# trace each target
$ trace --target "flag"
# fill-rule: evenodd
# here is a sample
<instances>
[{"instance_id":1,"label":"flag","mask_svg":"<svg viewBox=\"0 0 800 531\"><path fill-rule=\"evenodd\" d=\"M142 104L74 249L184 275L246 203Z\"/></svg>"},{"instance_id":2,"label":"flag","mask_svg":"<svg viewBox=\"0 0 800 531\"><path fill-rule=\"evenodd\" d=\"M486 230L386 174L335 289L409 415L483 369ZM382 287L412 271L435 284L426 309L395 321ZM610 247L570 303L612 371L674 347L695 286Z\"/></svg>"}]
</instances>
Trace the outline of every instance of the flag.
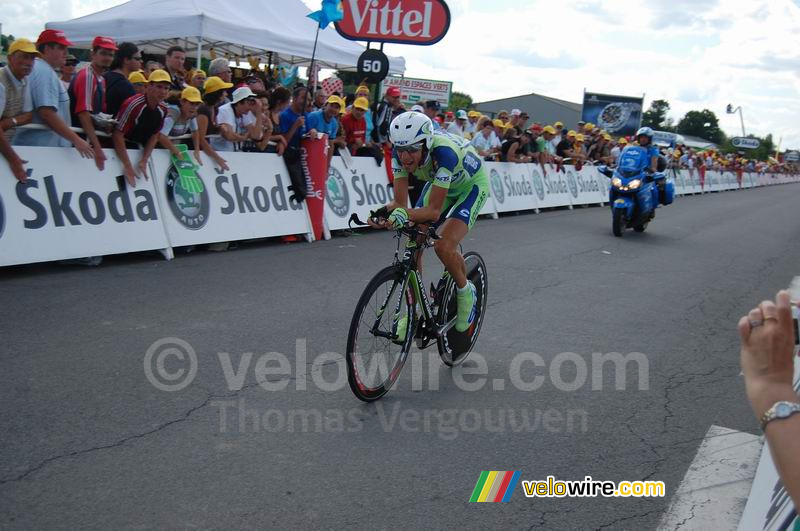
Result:
<instances>
[{"instance_id":1,"label":"flag","mask_svg":"<svg viewBox=\"0 0 800 531\"><path fill-rule=\"evenodd\" d=\"M310 13L308 17L318 22L320 29L324 29L331 23L344 19L344 13L342 4L342 0L322 0L322 10Z\"/></svg>"}]
</instances>

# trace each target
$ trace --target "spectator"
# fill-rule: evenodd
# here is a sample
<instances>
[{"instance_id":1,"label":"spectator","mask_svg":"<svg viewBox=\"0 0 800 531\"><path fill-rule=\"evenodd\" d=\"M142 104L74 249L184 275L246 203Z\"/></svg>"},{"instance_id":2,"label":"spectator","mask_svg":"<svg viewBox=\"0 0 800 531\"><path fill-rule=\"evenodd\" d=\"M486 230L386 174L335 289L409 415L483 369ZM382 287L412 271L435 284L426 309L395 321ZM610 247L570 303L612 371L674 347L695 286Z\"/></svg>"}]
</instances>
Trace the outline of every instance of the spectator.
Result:
<instances>
[{"instance_id":1,"label":"spectator","mask_svg":"<svg viewBox=\"0 0 800 531\"><path fill-rule=\"evenodd\" d=\"M498 114L497 118L503 122L503 124L505 124L509 122L509 115L508 111L504 110L500 110Z\"/></svg>"},{"instance_id":2,"label":"spectator","mask_svg":"<svg viewBox=\"0 0 800 531\"><path fill-rule=\"evenodd\" d=\"M472 110L467 113L468 118L468 122L465 128L465 136L470 139L474 138L475 134L479 132L481 129L479 126L480 119L481 117L481 113L474 110Z\"/></svg>"},{"instance_id":3,"label":"spectator","mask_svg":"<svg viewBox=\"0 0 800 531\"><path fill-rule=\"evenodd\" d=\"M610 149L608 146L608 142L612 138L607 134L597 138L587 151L587 159L597 164L607 164L610 157Z\"/></svg>"},{"instance_id":4,"label":"spectator","mask_svg":"<svg viewBox=\"0 0 800 531\"><path fill-rule=\"evenodd\" d=\"M247 87L251 89L256 94L266 92L266 88L262 79L255 73L251 72L245 79L245 83Z\"/></svg>"},{"instance_id":5,"label":"spectator","mask_svg":"<svg viewBox=\"0 0 800 531\"><path fill-rule=\"evenodd\" d=\"M171 85L170 90L180 92L187 86L185 78L186 74L185 66L186 54L184 49L180 46L171 46L166 53L166 70L169 74L171 78Z\"/></svg>"},{"instance_id":6,"label":"spectator","mask_svg":"<svg viewBox=\"0 0 800 531\"><path fill-rule=\"evenodd\" d=\"M33 119L31 94L28 78L32 71L36 59L39 54L32 42L26 39L17 39L10 44L8 52L8 64L0 69L0 123L0 127L9 149L17 127L30 123Z\"/></svg>"},{"instance_id":7,"label":"spectator","mask_svg":"<svg viewBox=\"0 0 800 531\"><path fill-rule=\"evenodd\" d=\"M555 147L553 144L553 140L555 137L556 131L554 127L548 125L543 128L541 137L537 139L537 151L539 154L539 162L543 165L545 164L554 163L556 154Z\"/></svg>"},{"instance_id":8,"label":"spectator","mask_svg":"<svg viewBox=\"0 0 800 531\"><path fill-rule=\"evenodd\" d=\"M140 174L147 179L147 163L158 140L160 131L167 113L167 108L163 101L167 97L171 83L171 79L168 73L162 70L156 70L149 75L147 87L144 94L132 96L123 103L118 114L118 121L112 135L115 149L117 156L123 165L123 172L130 187L135 187L136 179ZM134 169L128 155L126 141L143 146L142 156Z\"/></svg>"},{"instance_id":9,"label":"spectator","mask_svg":"<svg viewBox=\"0 0 800 531\"><path fill-rule=\"evenodd\" d=\"M331 149L330 151L331 157L337 148L343 149L347 147L345 139L338 138L339 123L337 119L341 110L344 106L342 100L337 96L330 96L327 100L326 104L323 110L313 112L308 115L307 122L309 128L328 135L328 139Z\"/></svg>"},{"instance_id":10,"label":"spectator","mask_svg":"<svg viewBox=\"0 0 800 531\"><path fill-rule=\"evenodd\" d=\"M131 84L135 94L143 94L146 88L147 83L147 79L141 71L131 73L128 77L128 80Z\"/></svg>"},{"instance_id":11,"label":"spectator","mask_svg":"<svg viewBox=\"0 0 800 531\"><path fill-rule=\"evenodd\" d=\"M208 140L208 135L219 135L219 129L217 123L217 112L219 107L227 102L227 94L226 90L232 87L232 84L224 82L221 78L214 76L210 76L206 81L204 85L204 93L202 97L203 103L198 107L196 120L198 128L198 135L203 144L203 151L214 150ZM225 161L221 159L218 163L222 169L227 171L229 168Z\"/></svg>"},{"instance_id":12,"label":"spectator","mask_svg":"<svg viewBox=\"0 0 800 531\"><path fill-rule=\"evenodd\" d=\"M555 148L558 146L563 139L564 133L564 127L563 122L557 121L553 124L554 130L555 128L556 133L552 141Z\"/></svg>"},{"instance_id":13,"label":"spectator","mask_svg":"<svg viewBox=\"0 0 800 531\"><path fill-rule=\"evenodd\" d=\"M766 300L739 320L738 327L742 345L740 356L747 397L756 419L760 422L780 478L796 508L800 508L800 414L800 401L793 387L794 363L794 336L790 294L784 290L777 294L775 303Z\"/></svg>"},{"instance_id":14,"label":"spectator","mask_svg":"<svg viewBox=\"0 0 800 531\"><path fill-rule=\"evenodd\" d=\"M495 155L500 152L501 143L495 132L495 127L491 120L487 118L483 121L482 126L479 132L475 134L471 142L480 156L487 160L495 160Z\"/></svg>"},{"instance_id":15,"label":"spectator","mask_svg":"<svg viewBox=\"0 0 800 531\"><path fill-rule=\"evenodd\" d=\"M152 60L145 62L144 73L144 77L149 78L152 73L156 70L163 70L166 68L162 64L157 61Z\"/></svg>"},{"instance_id":16,"label":"spectator","mask_svg":"<svg viewBox=\"0 0 800 531\"><path fill-rule=\"evenodd\" d=\"M569 159L574 161L576 158L576 153L574 147L575 141L577 134L575 131L571 130L564 136L564 138L558 145L556 151L556 156L562 159Z\"/></svg>"},{"instance_id":17,"label":"spectator","mask_svg":"<svg viewBox=\"0 0 800 531\"><path fill-rule=\"evenodd\" d=\"M520 109L512 109L509 120L506 122L513 127L517 128L519 135L523 129L519 126L520 118L522 113Z\"/></svg>"},{"instance_id":18,"label":"spectator","mask_svg":"<svg viewBox=\"0 0 800 531\"><path fill-rule=\"evenodd\" d=\"M90 145L70 129L70 109L69 96L56 72L65 63L67 47L73 44L65 38L63 31L50 29L42 32L37 41L37 49L42 57L36 59L28 82L30 87L32 106L34 110L32 123L46 125L50 130L20 130L15 136L13 141L15 145L66 147L73 145L83 158L94 158L94 151Z\"/></svg>"},{"instance_id":19,"label":"spectator","mask_svg":"<svg viewBox=\"0 0 800 531\"><path fill-rule=\"evenodd\" d=\"M325 109L327 102L328 97L326 93L323 89L319 88L315 91L314 96L313 105L314 111L321 111Z\"/></svg>"},{"instance_id":20,"label":"spectator","mask_svg":"<svg viewBox=\"0 0 800 531\"><path fill-rule=\"evenodd\" d=\"M205 82L207 78L206 72L200 69L192 70L190 77L189 84L197 89L202 92Z\"/></svg>"},{"instance_id":21,"label":"spectator","mask_svg":"<svg viewBox=\"0 0 800 531\"><path fill-rule=\"evenodd\" d=\"M582 162L586 160L586 151L584 143L585 141L585 136L579 132L575 137L575 141L573 145L573 153L572 157L575 161Z\"/></svg>"},{"instance_id":22,"label":"spectator","mask_svg":"<svg viewBox=\"0 0 800 531\"><path fill-rule=\"evenodd\" d=\"M364 98L357 98L354 103L351 112L345 115L341 120L341 125L345 132L345 141L352 155L357 156L371 156L375 158L379 165L383 160L382 150L377 146L369 142L366 137L366 130L365 113L368 108L368 101Z\"/></svg>"},{"instance_id":23,"label":"spectator","mask_svg":"<svg viewBox=\"0 0 800 531\"><path fill-rule=\"evenodd\" d=\"M226 83L231 83L232 79L232 72L230 68L228 59L222 57L211 60L208 69L208 77L214 76L218 77Z\"/></svg>"},{"instance_id":24,"label":"spectator","mask_svg":"<svg viewBox=\"0 0 800 531\"><path fill-rule=\"evenodd\" d=\"M531 142L531 135L530 131L524 131L522 135L516 136L516 129L512 127L508 128L502 145L500 158L501 162L509 162L522 163L531 162L531 156L524 154L525 148Z\"/></svg>"},{"instance_id":25,"label":"spectator","mask_svg":"<svg viewBox=\"0 0 800 531\"><path fill-rule=\"evenodd\" d=\"M60 72L60 78L63 85L65 89L68 89L70 83L74 77L75 69L79 63L78 59L72 54L68 54L65 64L61 67Z\"/></svg>"},{"instance_id":26,"label":"spectator","mask_svg":"<svg viewBox=\"0 0 800 531\"><path fill-rule=\"evenodd\" d=\"M97 168L102 172L106 158L95 127L95 116L106 111L106 86L103 74L107 71L113 60L114 54L117 48L113 40L109 37L98 36L93 39L90 65L80 70L71 83L68 92L70 99L70 112L72 125L83 129L85 135L94 150L94 158ZM104 127L108 132L111 128Z\"/></svg>"},{"instance_id":27,"label":"spectator","mask_svg":"<svg viewBox=\"0 0 800 531\"><path fill-rule=\"evenodd\" d=\"M287 140L288 147L295 149L299 149L300 139L309 132L306 123L306 111L308 94L306 88L301 86L297 88L293 91L291 105L286 108L281 112L280 119L280 131Z\"/></svg>"},{"instance_id":28,"label":"spectator","mask_svg":"<svg viewBox=\"0 0 800 531\"><path fill-rule=\"evenodd\" d=\"M433 122L434 130L441 130L441 124L437 119L437 114L440 110L440 104L435 100L427 100L424 105L424 114L430 118Z\"/></svg>"},{"instance_id":29,"label":"spectator","mask_svg":"<svg viewBox=\"0 0 800 531\"><path fill-rule=\"evenodd\" d=\"M285 151L286 143L285 139L281 134L277 133L277 128L273 122L270 104L270 96L265 92L260 92L256 94L262 105L262 141L253 144L253 151L260 152L276 153L281 157Z\"/></svg>"},{"instance_id":30,"label":"spectator","mask_svg":"<svg viewBox=\"0 0 800 531\"><path fill-rule=\"evenodd\" d=\"M522 111L519 117L518 121L517 126L520 131L524 131L526 129L526 125L529 118L529 114L527 112L523 111Z\"/></svg>"},{"instance_id":31,"label":"spectator","mask_svg":"<svg viewBox=\"0 0 800 531\"><path fill-rule=\"evenodd\" d=\"M365 114L365 120L367 124L367 138L373 138L373 131L375 126L373 113L371 109L368 109ZM362 84L357 87L353 101L357 98L362 97L369 101L370 97L370 91L367 85ZM346 109L341 109L340 113L345 110ZM352 101L350 105L352 107ZM346 110L349 112L349 108Z\"/></svg>"},{"instance_id":32,"label":"spectator","mask_svg":"<svg viewBox=\"0 0 800 531\"><path fill-rule=\"evenodd\" d=\"M458 110L456 114L455 121L448 126L447 132L457 136L464 137L466 132L467 120L468 116L466 110Z\"/></svg>"},{"instance_id":33,"label":"spectator","mask_svg":"<svg viewBox=\"0 0 800 531\"><path fill-rule=\"evenodd\" d=\"M142 65L142 56L135 44L128 42L123 42L118 46L109 70L103 74L106 88L106 112L112 116L116 115L122 103L136 93L129 77L140 69ZM142 86L146 81L142 75Z\"/></svg>"},{"instance_id":34,"label":"spectator","mask_svg":"<svg viewBox=\"0 0 800 531\"><path fill-rule=\"evenodd\" d=\"M400 105L401 90L396 87L389 87L386 91L383 100L377 105L374 118L374 129L371 137L374 142L381 146L385 146L389 145L389 126L394 117L393 111Z\"/></svg>"},{"instance_id":35,"label":"spectator","mask_svg":"<svg viewBox=\"0 0 800 531\"><path fill-rule=\"evenodd\" d=\"M232 101L219 107L217 114L217 122L220 136L212 141L212 146L217 151L241 151L241 144L249 140L257 142L261 141L263 136L262 117L262 104L248 87L240 87L234 91Z\"/></svg>"},{"instance_id":36,"label":"spectator","mask_svg":"<svg viewBox=\"0 0 800 531\"><path fill-rule=\"evenodd\" d=\"M190 145L194 152L194 156L198 164L202 166L203 164L200 152L203 151L216 163L217 167L223 168L227 167L226 161L213 149L204 137L200 138L197 120L198 110L203 102L199 91L194 87L187 87L182 91L179 105L170 105L160 132L159 142L164 148L169 149L174 156L179 157L181 153L174 144L173 139L187 135L191 135L191 142L186 142L184 138L176 141L180 143L185 143Z\"/></svg>"},{"instance_id":37,"label":"spectator","mask_svg":"<svg viewBox=\"0 0 800 531\"><path fill-rule=\"evenodd\" d=\"M280 115L290 104L291 98L291 94L289 90L281 86L276 88L269 94L269 102L270 116L274 133L280 133ZM282 140L283 150L287 147L288 143L286 138L281 136Z\"/></svg>"},{"instance_id":38,"label":"spectator","mask_svg":"<svg viewBox=\"0 0 800 531\"><path fill-rule=\"evenodd\" d=\"M627 146L628 141L624 137L619 139L617 143L610 151L610 160L609 164L612 166L616 166L617 160L618 160L622 150Z\"/></svg>"}]
</instances>

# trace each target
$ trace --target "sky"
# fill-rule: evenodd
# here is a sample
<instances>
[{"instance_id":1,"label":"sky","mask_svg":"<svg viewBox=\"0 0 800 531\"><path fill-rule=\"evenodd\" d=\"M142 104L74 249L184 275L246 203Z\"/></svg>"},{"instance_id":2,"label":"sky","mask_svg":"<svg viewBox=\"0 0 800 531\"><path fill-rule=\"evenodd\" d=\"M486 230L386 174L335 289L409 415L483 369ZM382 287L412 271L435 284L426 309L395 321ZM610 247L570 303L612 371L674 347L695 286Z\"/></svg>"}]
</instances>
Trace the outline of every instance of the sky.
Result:
<instances>
[{"instance_id":1,"label":"sky","mask_svg":"<svg viewBox=\"0 0 800 531\"><path fill-rule=\"evenodd\" d=\"M652 0L644 3L625 0L447 0L453 16L448 35L434 46L385 45L387 54L406 57L406 76L453 81L455 90L472 95L474 102L535 93L580 103L584 91L629 95L645 95L645 107L654 99L667 99L671 105L670 116L677 121L686 111L708 109L718 116L722 129L730 136L741 135L739 115L725 114L726 104L742 107L746 132L762 136L771 132L776 143L782 138L782 148L800 149L800 48L797 44L800 31L800 0ZM118 0L0 0L2 33L35 38L45 22L81 16L122 3ZM319 0L301 0L313 9L318 9Z\"/></svg>"}]
</instances>

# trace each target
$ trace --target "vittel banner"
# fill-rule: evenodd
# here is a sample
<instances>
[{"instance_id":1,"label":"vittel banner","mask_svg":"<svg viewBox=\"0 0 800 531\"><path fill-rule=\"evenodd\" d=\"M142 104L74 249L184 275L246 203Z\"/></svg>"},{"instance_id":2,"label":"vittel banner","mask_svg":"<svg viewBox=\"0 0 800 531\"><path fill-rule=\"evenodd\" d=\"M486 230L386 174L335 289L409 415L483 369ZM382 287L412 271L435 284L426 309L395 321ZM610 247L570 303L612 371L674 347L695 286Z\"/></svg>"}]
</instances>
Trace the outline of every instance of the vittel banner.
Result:
<instances>
[{"instance_id":1,"label":"vittel banner","mask_svg":"<svg viewBox=\"0 0 800 531\"><path fill-rule=\"evenodd\" d=\"M73 149L15 147L21 158L27 161L28 181L21 184L5 170L0 181L0 265L8 265L168 248L153 180L138 179L136 188L129 187L122 176L122 168L113 150L104 150L107 158L103 172L97 169L93 160L84 159ZM128 154L134 161L138 160L138 153L133 151Z\"/></svg>"}]
</instances>

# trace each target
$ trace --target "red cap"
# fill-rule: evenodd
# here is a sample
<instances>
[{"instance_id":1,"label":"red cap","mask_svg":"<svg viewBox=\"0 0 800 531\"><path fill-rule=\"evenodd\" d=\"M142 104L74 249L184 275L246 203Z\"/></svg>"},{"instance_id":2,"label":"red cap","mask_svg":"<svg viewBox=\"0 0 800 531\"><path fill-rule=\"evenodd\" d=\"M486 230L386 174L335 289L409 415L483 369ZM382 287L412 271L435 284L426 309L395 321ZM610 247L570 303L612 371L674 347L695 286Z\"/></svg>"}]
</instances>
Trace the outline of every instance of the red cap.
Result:
<instances>
[{"instance_id":1,"label":"red cap","mask_svg":"<svg viewBox=\"0 0 800 531\"><path fill-rule=\"evenodd\" d=\"M62 30L47 29L41 32L37 40L37 45L52 43L59 44L65 46L71 46L74 44L68 40Z\"/></svg>"},{"instance_id":2,"label":"red cap","mask_svg":"<svg viewBox=\"0 0 800 531\"><path fill-rule=\"evenodd\" d=\"M451 111L447 111L446 113L446 117L450 118L454 117L454 113Z\"/></svg>"},{"instance_id":3,"label":"red cap","mask_svg":"<svg viewBox=\"0 0 800 531\"><path fill-rule=\"evenodd\" d=\"M543 126L537 122L530 127L530 130L537 131L541 131L543 130Z\"/></svg>"},{"instance_id":4,"label":"red cap","mask_svg":"<svg viewBox=\"0 0 800 531\"><path fill-rule=\"evenodd\" d=\"M440 116L436 116L434 119L437 123L442 124L443 122L442 118Z\"/></svg>"},{"instance_id":5,"label":"red cap","mask_svg":"<svg viewBox=\"0 0 800 531\"><path fill-rule=\"evenodd\" d=\"M103 48L115 51L118 49L114 41L111 37L98 36L94 38L92 44L92 48Z\"/></svg>"},{"instance_id":6,"label":"red cap","mask_svg":"<svg viewBox=\"0 0 800 531\"><path fill-rule=\"evenodd\" d=\"M397 87L389 87L386 92L386 95L392 97L399 97L401 96L401 92L399 88Z\"/></svg>"}]
</instances>

